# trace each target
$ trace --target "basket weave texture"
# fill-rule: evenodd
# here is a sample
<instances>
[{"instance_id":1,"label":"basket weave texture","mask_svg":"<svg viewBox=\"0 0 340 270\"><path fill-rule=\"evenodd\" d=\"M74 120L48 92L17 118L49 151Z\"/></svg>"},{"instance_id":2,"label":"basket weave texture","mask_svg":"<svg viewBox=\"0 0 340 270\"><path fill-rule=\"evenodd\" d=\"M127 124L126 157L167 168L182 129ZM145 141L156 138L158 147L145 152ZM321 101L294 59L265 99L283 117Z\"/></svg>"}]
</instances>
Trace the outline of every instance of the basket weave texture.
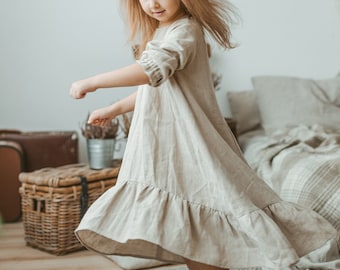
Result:
<instances>
[{"instance_id":1,"label":"basket weave texture","mask_svg":"<svg viewBox=\"0 0 340 270\"><path fill-rule=\"evenodd\" d=\"M23 172L19 174L19 179L21 183L19 190L21 196L22 212L25 234L25 240L27 245L56 255L63 255L75 251L83 249L83 247L75 236L74 232L87 208L101 195L111 187L115 185L119 171L119 167L97 170L93 170L84 164L72 164L55 168L46 168L30 172Z\"/></svg>"}]
</instances>

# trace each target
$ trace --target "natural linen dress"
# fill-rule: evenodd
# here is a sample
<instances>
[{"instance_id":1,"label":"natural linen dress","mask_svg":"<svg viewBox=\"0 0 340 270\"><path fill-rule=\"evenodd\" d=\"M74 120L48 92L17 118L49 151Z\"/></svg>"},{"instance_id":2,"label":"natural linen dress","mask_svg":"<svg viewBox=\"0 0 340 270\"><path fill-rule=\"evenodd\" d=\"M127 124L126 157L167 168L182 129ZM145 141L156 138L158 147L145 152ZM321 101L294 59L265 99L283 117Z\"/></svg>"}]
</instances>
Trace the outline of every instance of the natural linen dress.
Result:
<instances>
[{"instance_id":1,"label":"natural linen dress","mask_svg":"<svg viewBox=\"0 0 340 270\"><path fill-rule=\"evenodd\" d=\"M282 201L254 172L244 161L241 152L220 111L215 97L208 60L206 44L201 26L193 19L184 17L169 26L159 28L138 61L150 78L150 85L139 86L131 129L117 184L105 193L90 207L76 231L77 238L88 248L103 254L112 254L148 258L177 263L183 263L182 256L203 263L222 267L241 268L262 266L276 269L295 263L299 257L320 247L337 234L332 226L320 216L310 210Z\"/></svg>"}]
</instances>

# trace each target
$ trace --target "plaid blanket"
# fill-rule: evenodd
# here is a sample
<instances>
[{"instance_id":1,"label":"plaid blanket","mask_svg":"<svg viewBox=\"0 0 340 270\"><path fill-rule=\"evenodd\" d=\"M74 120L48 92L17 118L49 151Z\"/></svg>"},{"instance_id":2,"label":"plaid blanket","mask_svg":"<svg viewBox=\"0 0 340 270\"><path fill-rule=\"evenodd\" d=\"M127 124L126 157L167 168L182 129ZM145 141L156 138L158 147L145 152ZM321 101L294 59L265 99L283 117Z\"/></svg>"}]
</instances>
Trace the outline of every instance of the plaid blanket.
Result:
<instances>
[{"instance_id":1,"label":"plaid blanket","mask_svg":"<svg viewBox=\"0 0 340 270\"><path fill-rule=\"evenodd\" d=\"M340 134L325 130L320 126L316 125L311 127L303 126L279 130L270 136L266 136L263 131L258 131L242 135L239 139L240 145L244 152L245 157L251 167L254 168L259 176L280 195L283 200L293 202L311 208L317 212L330 222L340 232Z\"/></svg>"}]
</instances>

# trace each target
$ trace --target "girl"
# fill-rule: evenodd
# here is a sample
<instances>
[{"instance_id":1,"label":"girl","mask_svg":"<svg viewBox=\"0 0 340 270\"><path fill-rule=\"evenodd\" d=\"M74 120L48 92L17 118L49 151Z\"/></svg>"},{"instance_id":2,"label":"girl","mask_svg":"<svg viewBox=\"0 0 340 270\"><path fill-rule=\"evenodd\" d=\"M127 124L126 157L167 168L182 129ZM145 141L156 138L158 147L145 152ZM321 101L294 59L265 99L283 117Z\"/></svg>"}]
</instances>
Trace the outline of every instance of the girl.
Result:
<instances>
[{"instance_id":1,"label":"girl","mask_svg":"<svg viewBox=\"0 0 340 270\"><path fill-rule=\"evenodd\" d=\"M232 48L230 37L231 8L227 1L211 0L121 0L126 12L131 30L131 39L140 41L140 49L136 63L126 67L76 82L71 86L70 95L75 98L82 98L100 88L139 86L137 92L114 104L95 111L90 115L89 124L105 125L119 114L134 110L134 115L117 185L103 195L90 207L76 231L76 235L85 246L100 253L150 258L173 263L187 263L189 270L264 267L278 269L294 264L302 256L321 246L334 237L336 233L329 223L314 212L283 201L261 180L245 162L237 143L218 108L209 67L207 47L204 33L208 33L224 48Z\"/></svg>"}]
</instances>

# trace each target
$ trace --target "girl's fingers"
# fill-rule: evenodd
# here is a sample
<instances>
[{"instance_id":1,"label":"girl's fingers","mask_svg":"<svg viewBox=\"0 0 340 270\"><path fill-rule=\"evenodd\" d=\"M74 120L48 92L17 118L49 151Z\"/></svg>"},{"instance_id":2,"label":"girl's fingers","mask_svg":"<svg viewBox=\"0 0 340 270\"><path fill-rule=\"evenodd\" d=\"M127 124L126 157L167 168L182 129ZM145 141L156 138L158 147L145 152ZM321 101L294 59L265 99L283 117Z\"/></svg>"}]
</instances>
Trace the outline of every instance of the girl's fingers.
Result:
<instances>
[{"instance_id":1,"label":"girl's fingers","mask_svg":"<svg viewBox=\"0 0 340 270\"><path fill-rule=\"evenodd\" d=\"M80 99L85 97L85 94L84 94L79 91L73 90L71 88L70 92L70 96L75 99Z\"/></svg>"},{"instance_id":2,"label":"girl's fingers","mask_svg":"<svg viewBox=\"0 0 340 270\"><path fill-rule=\"evenodd\" d=\"M107 124L109 119L108 118L104 118L100 119L96 118L98 119L92 119L94 120L89 119L88 123L95 125L104 126Z\"/></svg>"}]
</instances>

